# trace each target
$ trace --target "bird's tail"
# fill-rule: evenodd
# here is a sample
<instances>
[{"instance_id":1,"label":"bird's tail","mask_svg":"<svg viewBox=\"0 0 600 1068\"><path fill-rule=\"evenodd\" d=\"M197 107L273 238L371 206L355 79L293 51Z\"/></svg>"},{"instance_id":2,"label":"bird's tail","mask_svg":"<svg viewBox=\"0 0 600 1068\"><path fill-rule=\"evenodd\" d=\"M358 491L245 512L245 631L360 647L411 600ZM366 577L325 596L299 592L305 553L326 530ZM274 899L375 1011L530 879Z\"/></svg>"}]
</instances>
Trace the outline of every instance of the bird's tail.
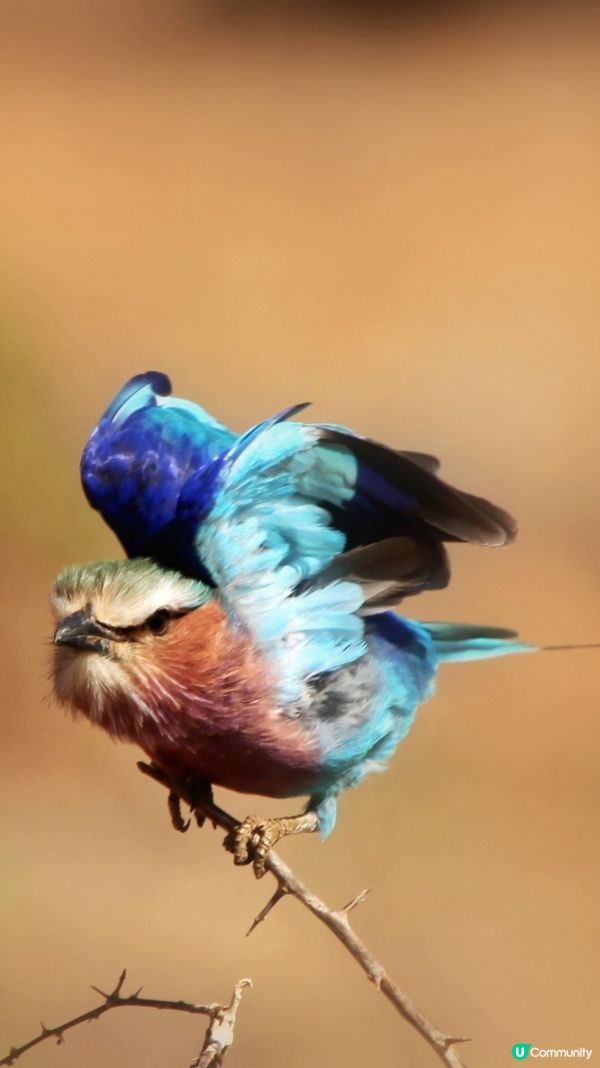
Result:
<instances>
[{"instance_id":1,"label":"bird's tail","mask_svg":"<svg viewBox=\"0 0 600 1068\"><path fill-rule=\"evenodd\" d=\"M436 622L419 624L433 639L436 656L439 662L465 661L489 658L520 653L566 651L585 649L600 648L600 643L573 644L538 646L518 641L517 632L507 629L465 624Z\"/></svg>"},{"instance_id":2,"label":"bird's tail","mask_svg":"<svg viewBox=\"0 0 600 1068\"><path fill-rule=\"evenodd\" d=\"M476 625L452 623L422 623L421 625L433 640L436 654L439 662L463 661L476 660L513 654L538 651L539 647L518 641L516 632L506 629Z\"/></svg>"}]
</instances>

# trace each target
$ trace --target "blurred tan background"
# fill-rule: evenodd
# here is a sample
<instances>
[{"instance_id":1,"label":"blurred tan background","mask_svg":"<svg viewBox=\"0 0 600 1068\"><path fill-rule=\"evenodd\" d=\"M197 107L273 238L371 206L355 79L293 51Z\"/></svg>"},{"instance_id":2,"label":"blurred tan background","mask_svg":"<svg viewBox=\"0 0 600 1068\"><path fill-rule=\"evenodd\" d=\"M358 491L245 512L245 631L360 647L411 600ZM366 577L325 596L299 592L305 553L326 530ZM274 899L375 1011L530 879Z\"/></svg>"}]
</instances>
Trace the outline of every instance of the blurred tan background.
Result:
<instances>
[{"instance_id":1,"label":"blurred tan background","mask_svg":"<svg viewBox=\"0 0 600 1068\"><path fill-rule=\"evenodd\" d=\"M49 700L47 588L65 562L118 555L117 543L85 504L78 482L78 456L89 430L116 389L130 374L153 367L169 372L176 388L239 430L295 401L314 400L314 418L344 423L398 446L440 453L448 479L509 507L521 520L521 540L506 553L455 548L452 588L408 605L420 617L513 624L531 641L554 643L599 640L599 361L598 357L599 9L594 4L386 6L364 4L299 10L290 5L5 0L0 9L0 344L2 352L3 516L2 831L0 1052L93 1003L89 983L110 987L124 965L150 995L210 1000L227 998L235 978L250 975L256 984L242 1005L230 1068L389 1065L429 1068L436 1058L370 987L331 937L290 901L247 941L243 933L272 888L234 869L212 830L177 837L170 828L162 791L137 775L134 752L69 719ZM509 1066L512 1043L600 1048L597 901L600 653L592 650L451 667L388 771L342 799L338 830L328 842L291 840L281 852L325 900L340 905L365 885L375 890L355 917L358 928L398 981L443 1029L473 1037L463 1056L471 1068ZM33 1068L188 1065L199 1048L202 1020L124 1010L22 1060ZM283 807L221 792L218 799L237 814Z\"/></svg>"}]
</instances>

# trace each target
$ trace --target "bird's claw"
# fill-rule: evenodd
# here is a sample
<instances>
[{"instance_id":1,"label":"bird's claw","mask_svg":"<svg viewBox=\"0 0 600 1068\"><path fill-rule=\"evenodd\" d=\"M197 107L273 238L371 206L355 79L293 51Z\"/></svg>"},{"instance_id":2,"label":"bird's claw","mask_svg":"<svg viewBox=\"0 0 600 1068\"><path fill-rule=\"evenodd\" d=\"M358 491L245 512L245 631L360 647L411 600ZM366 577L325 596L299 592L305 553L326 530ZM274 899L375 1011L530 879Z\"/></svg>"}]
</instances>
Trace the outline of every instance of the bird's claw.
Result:
<instances>
[{"instance_id":1,"label":"bird's claw","mask_svg":"<svg viewBox=\"0 0 600 1068\"><path fill-rule=\"evenodd\" d=\"M312 832L318 829L318 819L314 811L299 816L272 818L264 818L256 816L248 816L226 836L225 845L234 855L234 863L238 865L253 863L254 873L257 878L262 878L266 871L266 865L269 852L282 837L305 832Z\"/></svg>"},{"instance_id":2,"label":"bird's claw","mask_svg":"<svg viewBox=\"0 0 600 1068\"><path fill-rule=\"evenodd\" d=\"M262 878L266 871L266 859L269 851L286 832L282 824L283 820L262 818L257 816L248 816L229 834L226 843L234 855L234 862L237 866L253 863L254 873L257 878Z\"/></svg>"},{"instance_id":3,"label":"bird's claw","mask_svg":"<svg viewBox=\"0 0 600 1068\"><path fill-rule=\"evenodd\" d=\"M190 826L191 820L184 820L181 811L181 799L177 793L170 791L168 798L168 806L172 824L175 830L181 833L185 833Z\"/></svg>"},{"instance_id":4,"label":"bird's claw","mask_svg":"<svg viewBox=\"0 0 600 1068\"><path fill-rule=\"evenodd\" d=\"M212 786L203 780L191 779L182 781L182 788L190 805L198 827L202 828L206 821L206 816L195 807L197 803L202 801L213 804ZM173 827L180 832L187 832L191 823L191 818L184 820L181 811L181 797L174 788L169 794L168 805Z\"/></svg>"}]
</instances>

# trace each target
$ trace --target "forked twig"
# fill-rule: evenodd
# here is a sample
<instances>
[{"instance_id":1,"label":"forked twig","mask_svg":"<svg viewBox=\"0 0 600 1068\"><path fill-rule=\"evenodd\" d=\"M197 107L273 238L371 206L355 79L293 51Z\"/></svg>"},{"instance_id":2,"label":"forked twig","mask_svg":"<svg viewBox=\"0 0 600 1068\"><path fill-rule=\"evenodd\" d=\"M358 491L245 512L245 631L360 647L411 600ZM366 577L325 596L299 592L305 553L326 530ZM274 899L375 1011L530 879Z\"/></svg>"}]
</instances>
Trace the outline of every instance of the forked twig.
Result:
<instances>
[{"instance_id":1,"label":"forked twig","mask_svg":"<svg viewBox=\"0 0 600 1068\"><path fill-rule=\"evenodd\" d=\"M113 990L109 994L92 985L92 989L104 999L99 1005L55 1027L47 1027L42 1023L40 1034L19 1047L13 1046L0 1062L0 1066L12 1066L24 1053L53 1037L59 1045L65 1041L64 1036L67 1031L83 1023L95 1020L116 1007L139 1007L175 1011L208 1016L210 1021L200 1056L189 1068L219 1068L227 1049L233 1041L233 1030L242 990L252 982L246 978L236 983L230 1004L225 1007L214 1004L197 1004L181 1000L170 1000L141 997L141 988L131 995L123 996L121 992L126 978L127 971L123 970Z\"/></svg>"},{"instance_id":2,"label":"forked twig","mask_svg":"<svg viewBox=\"0 0 600 1068\"><path fill-rule=\"evenodd\" d=\"M448 1068L466 1068L455 1046L470 1040L448 1035L433 1024L416 1005L389 977L380 963L357 935L351 926L349 916L354 907L363 901L369 891L362 891L341 909L332 910L301 882L273 850L266 857L266 868L276 879L277 887L273 895L255 919L248 933L264 920L275 905L288 894L299 901L335 934L375 986L391 1003L397 1011L424 1039ZM210 819L214 824L227 832L234 830L239 824L237 820L221 808L206 800L193 797L182 783L172 780L160 769L153 765L139 762L138 767L143 773L168 788L171 793L175 793L196 812Z\"/></svg>"},{"instance_id":3,"label":"forked twig","mask_svg":"<svg viewBox=\"0 0 600 1068\"><path fill-rule=\"evenodd\" d=\"M250 979L242 979L235 986L231 1000L228 1006L215 1009L210 1026L206 1034L202 1049L198 1057L194 1059L189 1068L220 1068L226 1052L233 1042L235 1023L243 989L252 984Z\"/></svg>"}]
</instances>

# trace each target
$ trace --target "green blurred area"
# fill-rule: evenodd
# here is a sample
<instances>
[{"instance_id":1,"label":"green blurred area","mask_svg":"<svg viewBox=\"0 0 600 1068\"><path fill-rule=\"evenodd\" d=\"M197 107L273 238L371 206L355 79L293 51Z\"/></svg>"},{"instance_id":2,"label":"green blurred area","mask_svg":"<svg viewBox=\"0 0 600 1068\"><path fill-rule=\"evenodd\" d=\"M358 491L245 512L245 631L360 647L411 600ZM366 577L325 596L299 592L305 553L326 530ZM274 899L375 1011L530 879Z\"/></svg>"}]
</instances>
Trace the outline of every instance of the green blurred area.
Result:
<instances>
[{"instance_id":1,"label":"green blurred area","mask_svg":"<svg viewBox=\"0 0 600 1068\"><path fill-rule=\"evenodd\" d=\"M521 538L509 552L455 548L453 586L407 605L419 617L514 625L532 642L599 641L598 215L600 79L597 60L598 8L583 4L428 11L389 10L384 20L313 5L309 16L232 5L29 1L0 9L0 328L4 590L3 753L0 1050L88 1006L90 982L108 987L124 965L149 994L211 1001L226 998L235 979L250 974L256 983L242 1006L231 1065L385 1065L427 1068L435 1058L366 983L335 943L292 903L284 902L248 942L243 933L270 890L232 867L211 830L179 837L170 830L163 796L135 772L136 753L69 719L50 700L48 586L65 562L117 555L116 541L86 505L77 481L80 447L111 395L128 375L152 367L168 371L176 388L239 430L297 400L312 399L315 419L344 423L403 448L439 453L449 480L506 506L520 518ZM598 654L593 650L445 668L436 700L425 709L388 770L342 800L339 827L328 842L293 840L281 849L302 877L334 905L366 886L375 888L355 923L395 977L442 1028L474 1038L464 1059L477 1068L502 1068L517 1040L548 1046L598 1046L597 995ZM188 1064L201 1044L196 1020L122 1013L29 1055L31 1067ZM219 801L239 814L281 811L281 805L220 793Z\"/></svg>"}]
</instances>

